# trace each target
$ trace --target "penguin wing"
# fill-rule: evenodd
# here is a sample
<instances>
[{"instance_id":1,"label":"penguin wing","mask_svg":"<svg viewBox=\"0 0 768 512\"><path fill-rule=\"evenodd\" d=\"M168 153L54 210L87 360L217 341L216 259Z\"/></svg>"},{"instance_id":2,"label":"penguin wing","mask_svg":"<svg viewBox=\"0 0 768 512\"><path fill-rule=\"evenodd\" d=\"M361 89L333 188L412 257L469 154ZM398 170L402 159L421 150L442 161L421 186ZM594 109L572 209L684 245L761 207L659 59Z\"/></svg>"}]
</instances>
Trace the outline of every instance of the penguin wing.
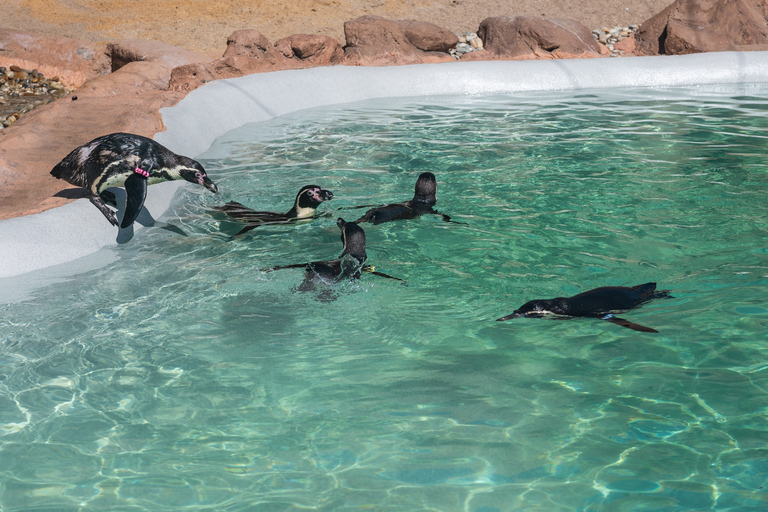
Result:
<instances>
[{"instance_id":1,"label":"penguin wing","mask_svg":"<svg viewBox=\"0 0 768 512\"><path fill-rule=\"evenodd\" d=\"M612 315L607 315L602 319L614 324L631 329L636 331L645 332L658 333L658 331L652 328L640 325L629 321L625 319L619 318Z\"/></svg>"},{"instance_id":2,"label":"penguin wing","mask_svg":"<svg viewBox=\"0 0 768 512\"><path fill-rule=\"evenodd\" d=\"M362 267L362 271L377 276L395 280L405 283L404 280L387 274L379 271L376 271L374 266L369 265L365 265Z\"/></svg>"},{"instance_id":3,"label":"penguin wing","mask_svg":"<svg viewBox=\"0 0 768 512\"><path fill-rule=\"evenodd\" d=\"M124 185L126 192L126 207L120 227L125 229L132 224L138 216L143 206L146 197L148 184L146 178L138 173L134 173L126 179Z\"/></svg>"}]
</instances>

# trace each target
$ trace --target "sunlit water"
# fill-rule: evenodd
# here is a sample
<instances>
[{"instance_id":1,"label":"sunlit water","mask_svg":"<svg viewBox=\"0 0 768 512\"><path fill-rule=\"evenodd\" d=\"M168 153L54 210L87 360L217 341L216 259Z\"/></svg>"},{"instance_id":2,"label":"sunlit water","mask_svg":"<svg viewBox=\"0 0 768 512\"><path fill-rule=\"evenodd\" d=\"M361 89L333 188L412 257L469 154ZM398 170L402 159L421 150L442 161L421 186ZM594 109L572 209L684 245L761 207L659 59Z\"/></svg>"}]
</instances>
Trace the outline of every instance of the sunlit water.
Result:
<instances>
[{"instance_id":1,"label":"sunlit water","mask_svg":"<svg viewBox=\"0 0 768 512\"><path fill-rule=\"evenodd\" d=\"M131 243L113 249L117 262L34 292L33 298L0 307L0 510L379 511L764 511L768 505L768 219L768 86L736 86L672 91L625 91L378 101L310 111L244 127L222 138L201 159L221 191L217 196L190 185L165 220L188 236L158 227L139 232ZM334 258L342 251L336 217L353 220L366 210L352 207L409 199L417 175L426 169L438 176L438 209L463 225L432 216L366 228L369 263L407 284L367 274L358 282L337 284L329 291L298 293L302 270L259 271L268 266ZM530 299L563 296L605 285L631 285L652 281L675 296L621 315L661 332L648 335L594 319L494 321ZM233 199L260 210L287 211L300 187L311 182L333 191L336 198L319 209L327 215L300 225L259 228L237 240L227 241L237 227L210 212L212 207Z\"/></svg>"}]
</instances>

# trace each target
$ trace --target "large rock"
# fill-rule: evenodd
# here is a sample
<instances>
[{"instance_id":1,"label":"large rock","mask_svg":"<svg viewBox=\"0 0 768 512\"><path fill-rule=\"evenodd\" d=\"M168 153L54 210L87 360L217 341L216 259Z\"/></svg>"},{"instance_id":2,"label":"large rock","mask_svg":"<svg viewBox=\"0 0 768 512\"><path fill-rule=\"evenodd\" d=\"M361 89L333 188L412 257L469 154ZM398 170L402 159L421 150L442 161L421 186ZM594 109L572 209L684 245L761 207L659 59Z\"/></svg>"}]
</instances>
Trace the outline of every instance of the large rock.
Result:
<instances>
[{"instance_id":1,"label":"large rock","mask_svg":"<svg viewBox=\"0 0 768 512\"><path fill-rule=\"evenodd\" d=\"M227 47L222 57L224 59L235 56L243 56L251 58L258 59L271 56L270 53L275 54L273 46L270 42L261 32L250 29L243 29L235 32L228 37L227 42Z\"/></svg>"},{"instance_id":2,"label":"large rock","mask_svg":"<svg viewBox=\"0 0 768 512\"><path fill-rule=\"evenodd\" d=\"M88 80L111 72L111 58L106 44L89 42L73 39L54 37L0 28L0 65L7 66L16 65L24 69L36 69L48 78L58 76L61 82L72 87L78 87Z\"/></svg>"},{"instance_id":3,"label":"large rock","mask_svg":"<svg viewBox=\"0 0 768 512\"><path fill-rule=\"evenodd\" d=\"M324 66L337 64L342 61L344 54L341 45L337 40L327 36L317 35L296 34L279 40L275 44L275 48L279 51L287 58L294 60L300 67Z\"/></svg>"},{"instance_id":4,"label":"large rock","mask_svg":"<svg viewBox=\"0 0 768 512\"><path fill-rule=\"evenodd\" d=\"M600 45L594 39L589 29L577 21L569 20L516 16L518 17L496 17L483 19L477 32L483 43L485 50L464 55L461 60L540 59L552 59L598 57L602 55Z\"/></svg>"},{"instance_id":5,"label":"large rock","mask_svg":"<svg viewBox=\"0 0 768 512\"><path fill-rule=\"evenodd\" d=\"M343 56L340 43L333 38L313 35L294 35L280 40L274 45L262 34L255 30L246 29L237 31L228 38L227 47L222 57L207 64L193 63L177 67L172 72L170 86L174 91L189 91L209 81L242 76L253 73L331 65L340 63Z\"/></svg>"},{"instance_id":6,"label":"large rock","mask_svg":"<svg viewBox=\"0 0 768 512\"><path fill-rule=\"evenodd\" d=\"M458 37L450 31L426 22L399 20L389 20L381 17L368 15L344 23L346 43L344 50L346 63L354 65L388 65L446 62L453 60L447 52L458 44Z\"/></svg>"},{"instance_id":7,"label":"large rock","mask_svg":"<svg viewBox=\"0 0 768 512\"><path fill-rule=\"evenodd\" d=\"M636 37L639 51L646 55L665 54L685 54L714 51L756 49L768 49L768 27L766 26L767 0L677 0L657 15L642 23Z\"/></svg>"}]
</instances>

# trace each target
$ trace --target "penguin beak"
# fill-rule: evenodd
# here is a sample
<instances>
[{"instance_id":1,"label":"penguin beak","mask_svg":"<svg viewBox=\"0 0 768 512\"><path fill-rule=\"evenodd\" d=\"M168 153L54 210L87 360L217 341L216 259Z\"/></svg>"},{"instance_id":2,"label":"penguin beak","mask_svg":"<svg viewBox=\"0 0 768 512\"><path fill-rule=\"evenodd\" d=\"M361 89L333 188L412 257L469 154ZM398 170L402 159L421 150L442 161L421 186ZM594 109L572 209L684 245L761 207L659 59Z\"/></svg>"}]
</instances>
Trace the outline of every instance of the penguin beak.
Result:
<instances>
[{"instance_id":1,"label":"penguin beak","mask_svg":"<svg viewBox=\"0 0 768 512\"><path fill-rule=\"evenodd\" d=\"M328 190L323 189L320 193L320 197L321 197L323 201L331 200L334 196L332 192Z\"/></svg>"},{"instance_id":2,"label":"penguin beak","mask_svg":"<svg viewBox=\"0 0 768 512\"><path fill-rule=\"evenodd\" d=\"M203 176L202 183L203 186L209 190L214 193L218 193L218 188L215 183L206 176Z\"/></svg>"},{"instance_id":3,"label":"penguin beak","mask_svg":"<svg viewBox=\"0 0 768 512\"><path fill-rule=\"evenodd\" d=\"M189 168L185 168L180 170L179 174L182 179L191 183L201 185L214 193L218 193L218 188L208 176L205 172L200 169Z\"/></svg>"}]
</instances>

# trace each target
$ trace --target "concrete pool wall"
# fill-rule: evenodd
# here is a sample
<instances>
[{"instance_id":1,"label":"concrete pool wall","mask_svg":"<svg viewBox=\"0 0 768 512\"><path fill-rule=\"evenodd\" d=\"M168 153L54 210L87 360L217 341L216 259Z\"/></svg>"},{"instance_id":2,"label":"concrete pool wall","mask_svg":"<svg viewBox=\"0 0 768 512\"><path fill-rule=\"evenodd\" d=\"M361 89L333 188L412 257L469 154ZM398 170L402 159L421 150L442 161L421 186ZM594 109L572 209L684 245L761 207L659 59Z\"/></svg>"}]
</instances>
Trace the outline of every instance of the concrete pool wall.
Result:
<instances>
[{"instance_id":1,"label":"concrete pool wall","mask_svg":"<svg viewBox=\"0 0 768 512\"><path fill-rule=\"evenodd\" d=\"M675 56L535 61L494 61L383 67L327 67L266 73L212 82L193 91L175 106L160 110L167 130L156 134L154 139L175 152L193 157L202 154L219 136L246 123L261 121L305 109L379 98L485 94L606 88L687 86L694 85L768 82L768 52L721 52L683 56ZM3 282L3 289L8 290L24 282L43 279L43 273L69 274L107 262L110 256L84 262L82 258L117 244L118 232L87 199L80 199L64 206L38 214L0 221L0 278L14 278ZM168 208L176 192L184 183L172 182L152 186L149 190L146 206L155 218L161 217ZM61 265L67 267L30 276L24 274ZM128 244L141 243L141 226L136 225L136 235Z\"/></svg>"}]
</instances>

